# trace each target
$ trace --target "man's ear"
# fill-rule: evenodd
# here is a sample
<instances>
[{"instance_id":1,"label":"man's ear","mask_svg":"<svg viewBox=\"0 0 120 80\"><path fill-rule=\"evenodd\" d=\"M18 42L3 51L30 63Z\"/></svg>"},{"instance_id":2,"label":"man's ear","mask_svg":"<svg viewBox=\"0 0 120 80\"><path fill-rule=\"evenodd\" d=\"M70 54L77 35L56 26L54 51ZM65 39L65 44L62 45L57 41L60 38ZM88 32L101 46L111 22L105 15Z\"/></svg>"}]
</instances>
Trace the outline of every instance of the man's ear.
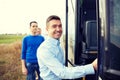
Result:
<instances>
[{"instance_id":1,"label":"man's ear","mask_svg":"<svg viewBox=\"0 0 120 80\"><path fill-rule=\"evenodd\" d=\"M46 31L48 31L48 27L46 27Z\"/></svg>"}]
</instances>

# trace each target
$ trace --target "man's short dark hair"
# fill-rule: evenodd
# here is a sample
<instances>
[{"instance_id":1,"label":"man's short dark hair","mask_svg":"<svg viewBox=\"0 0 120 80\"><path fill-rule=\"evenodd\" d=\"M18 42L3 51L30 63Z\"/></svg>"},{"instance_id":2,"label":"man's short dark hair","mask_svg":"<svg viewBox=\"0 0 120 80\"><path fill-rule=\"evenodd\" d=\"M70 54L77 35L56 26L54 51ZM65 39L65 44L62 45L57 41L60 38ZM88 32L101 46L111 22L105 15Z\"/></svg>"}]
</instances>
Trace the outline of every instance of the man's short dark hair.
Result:
<instances>
[{"instance_id":1,"label":"man's short dark hair","mask_svg":"<svg viewBox=\"0 0 120 80\"><path fill-rule=\"evenodd\" d=\"M59 16L53 15L52 15L48 17L46 21L46 26L48 22L52 20L61 20Z\"/></svg>"},{"instance_id":2,"label":"man's short dark hair","mask_svg":"<svg viewBox=\"0 0 120 80\"><path fill-rule=\"evenodd\" d=\"M38 23L35 21L31 21L30 23L30 27L32 23Z\"/></svg>"}]
</instances>

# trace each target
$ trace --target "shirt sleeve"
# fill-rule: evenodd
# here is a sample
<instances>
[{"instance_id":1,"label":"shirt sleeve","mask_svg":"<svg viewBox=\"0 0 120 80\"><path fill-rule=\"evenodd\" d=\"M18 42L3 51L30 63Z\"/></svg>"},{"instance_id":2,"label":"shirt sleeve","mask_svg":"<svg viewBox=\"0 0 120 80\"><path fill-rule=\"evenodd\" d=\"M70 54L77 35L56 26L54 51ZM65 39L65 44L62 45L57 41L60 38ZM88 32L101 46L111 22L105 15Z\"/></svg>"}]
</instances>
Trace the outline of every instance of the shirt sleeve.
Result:
<instances>
[{"instance_id":1,"label":"shirt sleeve","mask_svg":"<svg viewBox=\"0 0 120 80\"><path fill-rule=\"evenodd\" d=\"M25 37L22 41L22 46L21 55L21 59L26 59L26 47L27 49L26 44L26 39Z\"/></svg>"},{"instance_id":2,"label":"shirt sleeve","mask_svg":"<svg viewBox=\"0 0 120 80\"><path fill-rule=\"evenodd\" d=\"M43 61L41 62L45 64L44 65L48 67L55 75L62 79L73 79L82 77L89 74L94 74L94 69L92 65L90 64L83 66L70 67L66 67L61 63L60 62L52 52L53 51L51 51L48 49L42 48L42 50L41 48L39 52L38 50L38 62L41 61Z\"/></svg>"}]
</instances>

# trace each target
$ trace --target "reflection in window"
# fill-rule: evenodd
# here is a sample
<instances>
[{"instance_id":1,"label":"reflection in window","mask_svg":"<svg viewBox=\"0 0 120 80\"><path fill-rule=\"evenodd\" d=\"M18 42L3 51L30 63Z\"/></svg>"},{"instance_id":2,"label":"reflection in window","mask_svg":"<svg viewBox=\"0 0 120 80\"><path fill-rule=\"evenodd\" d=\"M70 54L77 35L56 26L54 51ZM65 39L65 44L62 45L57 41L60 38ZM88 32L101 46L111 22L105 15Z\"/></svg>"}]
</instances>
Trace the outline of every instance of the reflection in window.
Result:
<instances>
[{"instance_id":1,"label":"reflection in window","mask_svg":"<svg viewBox=\"0 0 120 80\"><path fill-rule=\"evenodd\" d=\"M115 45L120 48L120 0L110 0L110 41Z\"/></svg>"}]
</instances>

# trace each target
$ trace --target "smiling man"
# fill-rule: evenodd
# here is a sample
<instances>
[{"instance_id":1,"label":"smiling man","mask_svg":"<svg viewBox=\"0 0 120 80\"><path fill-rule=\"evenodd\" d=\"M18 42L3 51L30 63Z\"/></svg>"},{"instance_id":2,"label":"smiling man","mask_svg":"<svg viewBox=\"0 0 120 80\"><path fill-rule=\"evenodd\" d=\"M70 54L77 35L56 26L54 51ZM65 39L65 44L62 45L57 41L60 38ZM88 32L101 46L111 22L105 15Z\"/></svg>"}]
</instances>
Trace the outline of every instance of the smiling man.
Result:
<instances>
[{"instance_id":1,"label":"smiling man","mask_svg":"<svg viewBox=\"0 0 120 80\"><path fill-rule=\"evenodd\" d=\"M55 15L50 15L52 16L49 16L46 22L46 29L48 33L48 37L47 38L39 47L37 51L37 56L41 74L40 74L43 79L44 80L54 80L69 79L73 79L82 77L89 74L94 74L95 72L95 70L97 66L97 60L96 60L92 63L84 66L68 67L67 68L64 64L64 54L62 48L61 49L59 40L62 34L62 25L61 21L59 17Z\"/></svg>"}]
</instances>

